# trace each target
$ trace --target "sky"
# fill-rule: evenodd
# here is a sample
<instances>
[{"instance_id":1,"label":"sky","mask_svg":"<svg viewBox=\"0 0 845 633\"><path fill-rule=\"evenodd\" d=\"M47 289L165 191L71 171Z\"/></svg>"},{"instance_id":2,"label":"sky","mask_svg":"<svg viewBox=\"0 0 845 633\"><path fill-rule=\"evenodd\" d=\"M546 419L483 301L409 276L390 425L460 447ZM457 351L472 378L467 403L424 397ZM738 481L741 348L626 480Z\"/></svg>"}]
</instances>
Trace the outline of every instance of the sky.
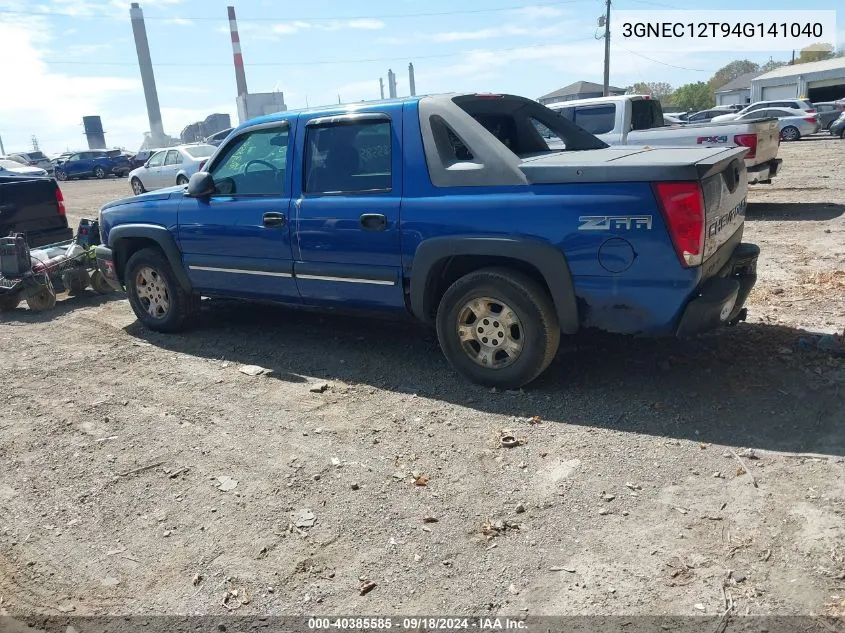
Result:
<instances>
[{"instance_id":1,"label":"sky","mask_svg":"<svg viewBox=\"0 0 845 633\"><path fill-rule=\"evenodd\" d=\"M417 94L456 91L506 92L535 98L579 80L602 82L603 48L595 21L604 11L604 0L369 0L365 2L322 0L295 3L276 0L138 0L144 12L165 132L177 137L182 128L215 112L229 113L237 124L236 91L226 5L235 5L250 92L282 91L289 109L379 98L378 77L386 78L389 67L397 74L399 96L408 94L407 63L415 63ZM7 153L31 149L33 134L46 154L87 147L82 131L82 116L101 115L108 146L138 150L149 127L126 0L0 0L0 39L3 51L0 75L0 134ZM612 38L610 84L622 87L641 81L665 81L674 86L705 80L732 59L745 58L762 64L770 59L789 60L787 51L743 53L662 52L643 56L622 48ZM613 9L646 10L699 8L692 0L613 0ZM760 4L749 0L709 0L708 9L753 9ZM841 0L807 0L801 7L834 10ZM795 0L767 0L766 9L796 9ZM840 11L837 25L838 45L845 43L845 11Z\"/></svg>"}]
</instances>

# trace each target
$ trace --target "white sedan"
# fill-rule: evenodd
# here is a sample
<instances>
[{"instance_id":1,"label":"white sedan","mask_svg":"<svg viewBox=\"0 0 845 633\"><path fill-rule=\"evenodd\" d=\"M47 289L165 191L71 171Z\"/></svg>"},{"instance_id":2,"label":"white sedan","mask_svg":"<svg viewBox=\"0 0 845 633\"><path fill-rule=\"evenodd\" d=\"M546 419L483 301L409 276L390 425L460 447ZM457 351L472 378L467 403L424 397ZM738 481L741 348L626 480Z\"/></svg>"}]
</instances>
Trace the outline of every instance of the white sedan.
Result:
<instances>
[{"instance_id":1,"label":"white sedan","mask_svg":"<svg viewBox=\"0 0 845 633\"><path fill-rule=\"evenodd\" d=\"M130 185L134 194L139 195L145 192L177 185L186 185L192 175L198 171L212 155L217 148L211 145L203 144L183 145L157 151L151 156L144 165L130 172L129 177Z\"/></svg>"},{"instance_id":2,"label":"white sedan","mask_svg":"<svg viewBox=\"0 0 845 633\"><path fill-rule=\"evenodd\" d=\"M8 159L0 159L0 176L20 176L43 177L48 175L47 171L41 168L24 165L16 161Z\"/></svg>"}]
</instances>

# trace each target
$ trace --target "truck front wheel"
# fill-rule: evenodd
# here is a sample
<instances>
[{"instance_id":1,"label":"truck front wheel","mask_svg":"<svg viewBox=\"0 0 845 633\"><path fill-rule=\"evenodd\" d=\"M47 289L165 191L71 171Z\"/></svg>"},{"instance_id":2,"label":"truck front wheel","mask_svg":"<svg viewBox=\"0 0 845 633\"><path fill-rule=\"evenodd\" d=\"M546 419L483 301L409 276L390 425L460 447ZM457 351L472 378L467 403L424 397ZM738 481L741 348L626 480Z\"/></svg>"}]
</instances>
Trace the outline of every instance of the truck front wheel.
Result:
<instances>
[{"instance_id":1,"label":"truck front wheel","mask_svg":"<svg viewBox=\"0 0 845 633\"><path fill-rule=\"evenodd\" d=\"M523 273L502 268L486 268L468 274L454 282L444 294L438 308L436 323L439 342L449 363L461 374L473 382L505 389L516 389L533 381L546 369L553 359L559 346L560 332L555 310L547 291L537 282Z\"/></svg>"},{"instance_id":2,"label":"truck front wheel","mask_svg":"<svg viewBox=\"0 0 845 633\"><path fill-rule=\"evenodd\" d=\"M175 332L183 329L194 314L198 302L179 283L168 260L159 250L152 248L145 248L130 256L125 269L125 285L130 304L137 318L149 329L162 332Z\"/></svg>"}]
</instances>

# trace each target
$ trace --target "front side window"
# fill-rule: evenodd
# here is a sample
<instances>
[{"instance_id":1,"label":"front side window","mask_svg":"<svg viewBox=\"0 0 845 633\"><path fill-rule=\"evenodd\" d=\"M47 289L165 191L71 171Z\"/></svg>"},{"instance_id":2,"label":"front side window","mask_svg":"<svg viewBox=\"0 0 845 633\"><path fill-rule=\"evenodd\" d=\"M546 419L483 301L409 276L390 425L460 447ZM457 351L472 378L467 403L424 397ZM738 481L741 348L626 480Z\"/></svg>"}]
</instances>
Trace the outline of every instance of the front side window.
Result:
<instances>
[{"instance_id":1,"label":"front side window","mask_svg":"<svg viewBox=\"0 0 845 633\"><path fill-rule=\"evenodd\" d=\"M378 120L312 126L308 128L306 142L304 192L314 194L337 193L354 193L387 191L391 189L391 126L389 121Z\"/></svg>"},{"instance_id":2,"label":"front side window","mask_svg":"<svg viewBox=\"0 0 845 633\"><path fill-rule=\"evenodd\" d=\"M77 153L72 155L68 158L68 161L77 161L81 159L81 155Z\"/></svg>"},{"instance_id":3,"label":"front side window","mask_svg":"<svg viewBox=\"0 0 845 633\"><path fill-rule=\"evenodd\" d=\"M283 126L259 129L241 134L228 144L223 155L210 169L215 185L215 193L223 195L282 195L285 191L285 178L289 138L288 126L286 122Z\"/></svg>"},{"instance_id":4,"label":"front side window","mask_svg":"<svg viewBox=\"0 0 845 633\"><path fill-rule=\"evenodd\" d=\"M162 151L154 154L150 159L148 163L149 167L159 167L163 164L166 152Z\"/></svg>"}]
</instances>

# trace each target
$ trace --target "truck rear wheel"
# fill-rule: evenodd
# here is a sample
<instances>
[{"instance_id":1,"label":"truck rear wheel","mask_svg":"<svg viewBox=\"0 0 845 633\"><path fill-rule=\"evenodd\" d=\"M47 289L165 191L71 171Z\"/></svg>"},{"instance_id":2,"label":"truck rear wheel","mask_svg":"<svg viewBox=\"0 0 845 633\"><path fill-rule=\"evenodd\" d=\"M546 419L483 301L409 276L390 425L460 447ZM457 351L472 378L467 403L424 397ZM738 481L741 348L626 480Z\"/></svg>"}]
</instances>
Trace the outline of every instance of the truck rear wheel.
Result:
<instances>
[{"instance_id":1,"label":"truck rear wheel","mask_svg":"<svg viewBox=\"0 0 845 633\"><path fill-rule=\"evenodd\" d=\"M162 332L174 332L184 329L188 322L195 313L198 302L179 283L168 260L160 250L148 248L137 252L130 257L126 265L125 274L125 285L130 304L137 318L149 329Z\"/></svg>"},{"instance_id":2,"label":"truck rear wheel","mask_svg":"<svg viewBox=\"0 0 845 633\"><path fill-rule=\"evenodd\" d=\"M560 331L553 304L545 289L538 283L523 273L502 268L487 268L470 273L454 282L444 294L439 304L436 321L439 342L450 364L461 374L473 382L505 389L516 389L533 381L549 366L557 351L560 339Z\"/></svg>"}]
</instances>

